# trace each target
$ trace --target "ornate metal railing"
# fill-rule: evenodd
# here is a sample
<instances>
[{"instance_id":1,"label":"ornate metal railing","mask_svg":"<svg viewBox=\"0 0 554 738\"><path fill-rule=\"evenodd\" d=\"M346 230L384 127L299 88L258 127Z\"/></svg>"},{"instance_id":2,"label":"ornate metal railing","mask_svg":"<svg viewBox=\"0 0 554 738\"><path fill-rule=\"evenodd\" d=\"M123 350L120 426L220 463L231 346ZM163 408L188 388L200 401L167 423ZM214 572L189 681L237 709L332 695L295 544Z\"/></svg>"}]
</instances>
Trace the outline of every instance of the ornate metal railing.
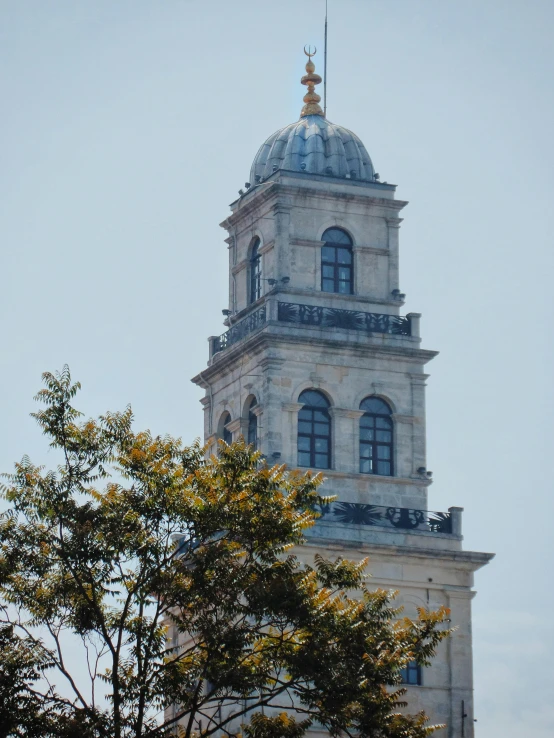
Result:
<instances>
[{"instance_id":1,"label":"ornate metal railing","mask_svg":"<svg viewBox=\"0 0 554 738\"><path fill-rule=\"evenodd\" d=\"M247 335L251 333L266 322L266 306L263 305L235 324L226 332L214 340L213 345L213 354L217 353L225 349L239 341Z\"/></svg>"},{"instance_id":2,"label":"ornate metal railing","mask_svg":"<svg viewBox=\"0 0 554 738\"><path fill-rule=\"evenodd\" d=\"M318 507L317 512L321 513L321 518L325 520L332 520L341 523L370 526L390 527L396 529L429 531L435 533L452 533L452 518L450 512L439 512L407 508L379 506L374 505L344 502L334 502L327 505Z\"/></svg>"},{"instance_id":3,"label":"ornate metal railing","mask_svg":"<svg viewBox=\"0 0 554 738\"><path fill-rule=\"evenodd\" d=\"M278 302L278 317L279 321L289 322L322 327L335 327L361 331L411 336L410 318L385 314L371 313L318 306Z\"/></svg>"}]
</instances>

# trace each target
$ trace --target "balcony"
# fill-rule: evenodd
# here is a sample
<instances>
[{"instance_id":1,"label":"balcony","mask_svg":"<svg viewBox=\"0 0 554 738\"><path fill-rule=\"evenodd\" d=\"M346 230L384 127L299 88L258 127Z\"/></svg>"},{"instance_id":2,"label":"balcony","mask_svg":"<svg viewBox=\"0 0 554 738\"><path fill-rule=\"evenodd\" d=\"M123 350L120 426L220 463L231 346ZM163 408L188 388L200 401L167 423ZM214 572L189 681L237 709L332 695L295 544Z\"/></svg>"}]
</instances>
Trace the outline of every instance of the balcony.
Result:
<instances>
[{"instance_id":1,"label":"balcony","mask_svg":"<svg viewBox=\"0 0 554 738\"><path fill-rule=\"evenodd\" d=\"M360 526L370 526L408 531L417 531L436 534L461 535L461 508L450 508L448 512L440 512L408 508L383 506L337 501L318 507L317 511L321 516L318 520Z\"/></svg>"},{"instance_id":2,"label":"balcony","mask_svg":"<svg viewBox=\"0 0 554 738\"><path fill-rule=\"evenodd\" d=\"M278 302L278 320L280 321L320 327L333 327L370 333L380 333L409 336L411 335L411 326L409 318L399 316L309 305Z\"/></svg>"},{"instance_id":3,"label":"balcony","mask_svg":"<svg viewBox=\"0 0 554 738\"><path fill-rule=\"evenodd\" d=\"M238 342L265 324L269 320L315 327L349 329L371 334L377 333L404 336L418 335L413 329L412 318L418 319L420 315L414 314L407 317L302 304L278 302L269 301L277 308L276 313L265 304L255 310L237 322L220 336L211 338L211 356L224 350Z\"/></svg>"},{"instance_id":4,"label":"balcony","mask_svg":"<svg viewBox=\"0 0 554 738\"><path fill-rule=\"evenodd\" d=\"M254 331L266 322L266 306L263 305L235 324L230 329L220 336L212 339L212 348L211 353L212 355L224 350L242 339Z\"/></svg>"}]
</instances>

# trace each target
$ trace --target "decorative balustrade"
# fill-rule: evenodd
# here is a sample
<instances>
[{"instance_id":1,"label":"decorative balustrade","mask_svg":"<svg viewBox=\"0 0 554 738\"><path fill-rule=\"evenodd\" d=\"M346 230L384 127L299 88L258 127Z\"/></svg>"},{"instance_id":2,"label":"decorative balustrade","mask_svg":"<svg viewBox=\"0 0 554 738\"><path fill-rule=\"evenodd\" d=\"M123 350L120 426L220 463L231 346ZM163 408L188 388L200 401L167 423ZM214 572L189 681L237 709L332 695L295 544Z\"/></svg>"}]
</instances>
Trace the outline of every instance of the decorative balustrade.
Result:
<instances>
[{"instance_id":1,"label":"decorative balustrade","mask_svg":"<svg viewBox=\"0 0 554 738\"><path fill-rule=\"evenodd\" d=\"M371 333L379 333L408 336L412 335L410 318L392 315L292 303L279 302L277 306L277 321L320 327L334 327ZM268 321L268 308L263 305L232 326L222 335L213 339L212 355L222 351L236 343Z\"/></svg>"},{"instance_id":2,"label":"decorative balustrade","mask_svg":"<svg viewBox=\"0 0 554 738\"><path fill-rule=\"evenodd\" d=\"M334 520L335 522L358 525L387 527L406 530L416 530L449 534L453 534L452 516L451 512L439 512L407 508L382 506L345 502L335 502L316 508L323 520Z\"/></svg>"},{"instance_id":3,"label":"decorative balustrade","mask_svg":"<svg viewBox=\"0 0 554 738\"><path fill-rule=\"evenodd\" d=\"M212 351L213 354L220 352L239 341L247 335L254 331L266 322L266 306L263 305L235 324L227 331L220 336L214 339Z\"/></svg>"},{"instance_id":4,"label":"decorative balustrade","mask_svg":"<svg viewBox=\"0 0 554 738\"><path fill-rule=\"evenodd\" d=\"M335 327L372 333L380 333L411 336L411 326L409 318L400 316L317 306L300 304L278 302L278 320L281 321L321 327Z\"/></svg>"}]
</instances>

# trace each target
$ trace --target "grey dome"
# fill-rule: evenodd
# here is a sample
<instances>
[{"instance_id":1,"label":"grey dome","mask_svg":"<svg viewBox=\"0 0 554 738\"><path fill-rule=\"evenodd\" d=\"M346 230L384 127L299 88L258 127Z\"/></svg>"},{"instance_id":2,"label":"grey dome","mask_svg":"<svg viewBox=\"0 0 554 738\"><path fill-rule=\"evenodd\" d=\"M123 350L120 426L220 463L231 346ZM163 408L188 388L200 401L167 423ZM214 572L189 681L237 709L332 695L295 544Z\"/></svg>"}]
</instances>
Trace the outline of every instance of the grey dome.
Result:
<instances>
[{"instance_id":1,"label":"grey dome","mask_svg":"<svg viewBox=\"0 0 554 738\"><path fill-rule=\"evenodd\" d=\"M250 181L253 186L279 169L317 174L325 174L337 177L350 177L357 179L374 181L374 169L370 158L363 144L357 136L347 129L332 123L321 115L307 115L296 122L287 126L270 136L258 151L251 168Z\"/></svg>"}]
</instances>

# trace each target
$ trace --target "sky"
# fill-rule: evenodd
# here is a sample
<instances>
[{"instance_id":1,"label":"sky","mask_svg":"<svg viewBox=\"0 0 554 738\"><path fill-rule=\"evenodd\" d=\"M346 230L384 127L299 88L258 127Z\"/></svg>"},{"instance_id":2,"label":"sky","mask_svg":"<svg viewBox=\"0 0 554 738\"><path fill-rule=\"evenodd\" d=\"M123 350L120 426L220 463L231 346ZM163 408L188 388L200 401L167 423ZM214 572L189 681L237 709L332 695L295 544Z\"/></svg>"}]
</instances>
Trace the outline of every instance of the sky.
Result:
<instances>
[{"instance_id":1,"label":"sky","mask_svg":"<svg viewBox=\"0 0 554 738\"><path fill-rule=\"evenodd\" d=\"M83 386L79 404L87 416L132 404L138 426L192 440L202 433L201 391L188 381L207 364L207 336L223 332L221 309L227 307L227 250L220 224L245 181L258 146L275 130L299 118L305 43L322 47L324 0L228 1L147 0L0 0L0 85L2 104L0 169L1 385L0 471L9 471L25 452L36 462L53 463L43 438L30 416L41 373L68 366ZM483 738L550 738L554 729L553 634L552 454L553 450L552 229L554 5L551 0L329 0L328 118L358 133L383 180L398 184L397 197L409 201L401 231L401 288L407 295L406 312L421 312L424 347L441 351L428 370L428 468L434 470L430 508L464 507L464 548L497 553L491 564L476 574L474 637L476 736Z\"/></svg>"}]
</instances>

